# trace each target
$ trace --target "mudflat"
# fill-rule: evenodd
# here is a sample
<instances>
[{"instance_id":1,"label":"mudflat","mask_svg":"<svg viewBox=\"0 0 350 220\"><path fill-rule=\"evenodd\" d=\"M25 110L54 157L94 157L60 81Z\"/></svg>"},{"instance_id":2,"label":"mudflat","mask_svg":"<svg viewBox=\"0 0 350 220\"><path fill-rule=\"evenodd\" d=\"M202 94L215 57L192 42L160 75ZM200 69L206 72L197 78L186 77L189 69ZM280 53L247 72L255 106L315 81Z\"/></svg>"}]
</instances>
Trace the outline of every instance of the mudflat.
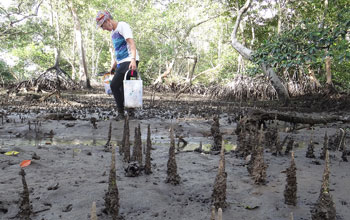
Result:
<instances>
[{"instance_id":1,"label":"mudflat","mask_svg":"<svg viewBox=\"0 0 350 220\"><path fill-rule=\"evenodd\" d=\"M44 101L30 93L8 96L1 92L0 125L0 219L19 219L21 195L23 188L20 164L23 160L31 160L31 164L24 168L32 211L30 218L34 220L50 219L90 219L92 202L96 202L96 212L99 220L112 219L105 211L104 197L108 188L111 154L105 147L108 139L109 126L112 125L110 145L116 148L116 170L120 209L119 214L121 219L148 220L152 219L197 220L210 219L213 188L219 165L220 155L209 150L214 141L211 132L214 115L219 114L220 131L226 149L225 158L225 170L227 174L226 200L227 206L223 211L223 219L242 219L273 220L288 219L292 211L295 219L311 219L310 211L319 197L325 165L325 161L320 159L325 133L330 137L338 133L340 128L347 132L350 127L347 111L324 109L313 110L306 105L299 107L279 108L272 103L260 103L255 106L232 102L213 101L209 98L197 96L184 96L180 99L174 99L172 94L157 94L153 97L145 91L144 108L135 111L129 122L131 147L134 144L134 129L140 124L143 149L146 145L147 128L150 124L152 141L151 162L152 174L147 175L142 172L138 177L125 177L125 169L127 165L119 153L124 131L124 120L115 120L117 115L113 98L104 94L102 89L79 92L73 91L50 97ZM286 170L290 165L291 158L283 146L281 155L274 156L269 148L264 149L264 159L267 165L265 185L256 185L247 170L247 158L238 156L235 152L237 145L237 136L235 132L240 115L257 107L263 110L283 111L292 114L306 114L319 117L339 116L343 121L334 121L324 124L315 124L311 126L277 121L279 139L283 140L287 135L295 140L294 148L297 179L297 206L284 204L284 193L286 182ZM330 151L330 192L336 207L337 219L350 219L349 172L350 164L343 159L344 153L338 150ZM177 172L181 179L179 185L166 184L170 142L169 130L172 125L175 131ZM314 158L306 158L306 152L311 138L314 145ZM344 134L345 150L350 149L349 134ZM4 155L10 151L20 152L15 156ZM195 151L201 143L203 147L203 152ZM266 127L275 126L275 123L266 122Z\"/></svg>"}]
</instances>

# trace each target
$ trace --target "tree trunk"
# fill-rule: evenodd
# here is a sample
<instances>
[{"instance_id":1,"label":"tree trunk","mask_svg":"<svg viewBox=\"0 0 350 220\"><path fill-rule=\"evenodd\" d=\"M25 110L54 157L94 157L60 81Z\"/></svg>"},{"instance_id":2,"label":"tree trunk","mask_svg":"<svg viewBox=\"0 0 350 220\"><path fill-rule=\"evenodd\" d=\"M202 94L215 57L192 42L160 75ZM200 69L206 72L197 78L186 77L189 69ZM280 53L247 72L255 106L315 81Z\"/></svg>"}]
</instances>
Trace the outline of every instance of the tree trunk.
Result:
<instances>
[{"instance_id":1,"label":"tree trunk","mask_svg":"<svg viewBox=\"0 0 350 220\"><path fill-rule=\"evenodd\" d=\"M329 56L328 55L325 59L326 76L326 84L331 85L333 85L332 81L331 66L331 57Z\"/></svg>"},{"instance_id":2,"label":"tree trunk","mask_svg":"<svg viewBox=\"0 0 350 220\"><path fill-rule=\"evenodd\" d=\"M198 60L198 58L196 55L193 59L193 63L192 68L190 74L189 83L192 84L193 78L193 77L195 70Z\"/></svg>"},{"instance_id":3,"label":"tree trunk","mask_svg":"<svg viewBox=\"0 0 350 220\"><path fill-rule=\"evenodd\" d=\"M333 87L332 79L331 68L331 57L328 55L327 55L325 59L326 78L326 85L327 89L331 87ZM322 19L320 26L321 28L319 29L323 29L325 24L326 14L327 16L328 9L329 3L328 5L328 0L324 0L324 11ZM328 51L326 52L328 53Z\"/></svg>"},{"instance_id":4,"label":"tree trunk","mask_svg":"<svg viewBox=\"0 0 350 220\"><path fill-rule=\"evenodd\" d=\"M75 38L75 34L73 32L73 34L72 38L73 36L72 52L72 60L71 64L72 68L72 79L75 80L76 80L77 76L75 66L75 57L76 41L73 39Z\"/></svg>"},{"instance_id":5,"label":"tree trunk","mask_svg":"<svg viewBox=\"0 0 350 220\"><path fill-rule=\"evenodd\" d=\"M237 73L239 74L243 74L244 72L244 59L242 55L240 53L237 58Z\"/></svg>"},{"instance_id":6,"label":"tree trunk","mask_svg":"<svg viewBox=\"0 0 350 220\"><path fill-rule=\"evenodd\" d=\"M279 1L277 2L278 6L278 18L277 33L280 34L281 32L282 26L282 22L283 18L282 9L281 5L282 5L281 1Z\"/></svg>"},{"instance_id":7,"label":"tree trunk","mask_svg":"<svg viewBox=\"0 0 350 220\"><path fill-rule=\"evenodd\" d=\"M221 26L219 34L218 42L217 42L218 58L219 63L220 61L222 56L223 44L223 40L224 26Z\"/></svg>"},{"instance_id":8,"label":"tree trunk","mask_svg":"<svg viewBox=\"0 0 350 220\"><path fill-rule=\"evenodd\" d=\"M80 66L79 71L79 77L82 82L83 80L85 75L85 85L88 89L92 88L90 82L87 65L83 39L80 22L79 18L76 12L72 2L68 2L69 4L69 8L72 16L74 20L75 36L77 44L79 57L79 62Z\"/></svg>"},{"instance_id":9,"label":"tree trunk","mask_svg":"<svg viewBox=\"0 0 350 220\"><path fill-rule=\"evenodd\" d=\"M52 1L50 1L50 10L51 8L50 15L50 26L53 28L55 28L56 34L56 42L59 42L55 45L54 52L55 58L55 62L54 67L59 67L60 53L60 30L58 18L58 14L56 10L55 9L57 9L57 7L54 9L54 7ZM55 21L55 25L54 23Z\"/></svg>"},{"instance_id":10,"label":"tree trunk","mask_svg":"<svg viewBox=\"0 0 350 220\"><path fill-rule=\"evenodd\" d=\"M281 100L283 103L288 104L290 99L289 94L285 86L284 86L279 78L272 68L264 64L260 65L260 66L265 74L269 77L271 83L274 88L275 89L278 96L279 100Z\"/></svg>"},{"instance_id":11,"label":"tree trunk","mask_svg":"<svg viewBox=\"0 0 350 220\"><path fill-rule=\"evenodd\" d=\"M164 73L158 76L158 78L154 81L153 85L155 85L162 82L163 78L167 77L171 72L174 64L175 63L175 59L174 57L172 61Z\"/></svg>"},{"instance_id":12,"label":"tree trunk","mask_svg":"<svg viewBox=\"0 0 350 220\"><path fill-rule=\"evenodd\" d=\"M326 83L324 91L329 94L337 93L337 92L334 86L332 81L331 64L331 58L330 56L326 56L325 61L326 77Z\"/></svg>"},{"instance_id":13,"label":"tree trunk","mask_svg":"<svg viewBox=\"0 0 350 220\"><path fill-rule=\"evenodd\" d=\"M94 67L95 65L94 69L95 67L95 72L98 73L99 71L98 65L101 51L102 51L102 49L101 47L97 53L97 55L95 60L95 64Z\"/></svg>"},{"instance_id":14,"label":"tree trunk","mask_svg":"<svg viewBox=\"0 0 350 220\"><path fill-rule=\"evenodd\" d=\"M251 47L253 47L256 39L255 38L255 29L253 25L251 24L252 25L251 30L252 34L252 38L250 44Z\"/></svg>"},{"instance_id":15,"label":"tree trunk","mask_svg":"<svg viewBox=\"0 0 350 220\"><path fill-rule=\"evenodd\" d=\"M91 50L92 52L91 59L91 73L92 75L96 73L95 58L96 60L95 53L96 55L95 48L95 31L93 30L91 30L92 34L92 45L91 48L92 46Z\"/></svg>"},{"instance_id":16,"label":"tree trunk","mask_svg":"<svg viewBox=\"0 0 350 220\"><path fill-rule=\"evenodd\" d=\"M314 87L316 88L320 88L321 86L320 82L319 81L316 77L315 74L315 72L309 65L308 69L310 80L313 84Z\"/></svg>"},{"instance_id":17,"label":"tree trunk","mask_svg":"<svg viewBox=\"0 0 350 220\"><path fill-rule=\"evenodd\" d=\"M193 56L195 57L189 57L193 59L193 64L191 69L189 73L188 79L186 79L187 85L176 94L175 98L178 98L180 94L184 92L189 88L192 86L193 77L195 70L198 60L198 56Z\"/></svg>"},{"instance_id":18,"label":"tree trunk","mask_svg":"<svg viewBox=\"0 0 350 220\"><path fill-rule=\"evenodd\" d=\"M278 3L278 20L277 33L280 34L283 30L283 26L284 16L286 16L286 9L287 5L289 2L289 0L278 0L277 5Z\"/></svg>"},{"instance_id":19,"label":"tree trunk","mask_svg":"<svg viewBox=\"0 0 350 220\"><path fill-rule=\"evenodd\" d=\"M251 4L251 0L247 0L244 6L239 10L234 28L231 35L231 44L233 48L245 58L249 60L252 60L252 50L251 50L240 43L238 41L236 37L237 32L242 16L249 8ZM268 76L270 81L272 85L275 89L277 93L278 97L283 103L288 104L290 99L288 92L285 86L284 86L279 78L272 68L266 64L265 64L260 65L260 66L263 72Z\"/></svg>"},{"instance_id":20,"label":"tree trunk","mask_svg":"<svg viewBox=\"0 0 350 220\"><path fill-rule=\"evenodd\" d=\"M60 92L60 86L61 88L59 77L58 77L60 69L59 65L60 57L61 52L60 43L58 43L56 47L55 48L55 64L54 66L56 67L57 85L56 87L58 91L59 94ZM60 29L58 17L58 13L56 9L55 14L55 20L56 32L57 42L61 42L60 41Z\"/></svg>"},{"instance_id":21,"label":"tree trunk","mask_svg":"<svg viewBox=\"0 0 350 220\"><path fill-rule=\"evenodd\" d=\"M56 40L57 44L55 46L54 50L55 60L54 69L56 69L56 78L57 76L56 88L58 92L59 94L60 92L60 81L58 76L60 71L59 67L60 55L61 50L60 49L60 30L58 18L58 14L57 10L58 10L57 6L57 2L56 1L55 10L52 1L50 1L51 13L50 24L52 28L55 28L56 34ZM54 23L55 21L55 25Z\"/></svg>"}]
</instances>

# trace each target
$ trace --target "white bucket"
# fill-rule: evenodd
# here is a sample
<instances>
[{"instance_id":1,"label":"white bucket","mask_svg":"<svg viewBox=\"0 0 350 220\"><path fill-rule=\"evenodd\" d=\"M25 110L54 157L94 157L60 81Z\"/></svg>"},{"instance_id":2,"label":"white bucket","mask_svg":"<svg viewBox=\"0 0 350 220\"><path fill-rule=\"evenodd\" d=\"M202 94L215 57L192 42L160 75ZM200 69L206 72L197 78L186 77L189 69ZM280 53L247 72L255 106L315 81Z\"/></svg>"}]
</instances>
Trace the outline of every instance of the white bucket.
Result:
<instances>
[{"instance_id":1,"label":"white bucket","mask_svg":"<svg viewBox=\"0 0 350 220\"><path fill-rule=\"evenodd\" d=\"M113 78L113 75L109 74L111 73L107 73L103 75L102 79L104 84L105 92L105 93L109 95L113 93L112 92L111 89L110 84Z\"/></svg>"},{"instance_id":2,"label":"white bucket","mask_svg":"<svg viewBox=\"0 0 350 220\"><path fill-rule=\"evenodd\" d=\"M138 75L138 79L134 80L128 80L126 79L127 75L130 70L128 70L125 74L123 83L124 89L124 106L127 108L142 108L143 100L142 101L143 93L143 86L141 78L139 72Z\"/></svg>"}]
</instances>

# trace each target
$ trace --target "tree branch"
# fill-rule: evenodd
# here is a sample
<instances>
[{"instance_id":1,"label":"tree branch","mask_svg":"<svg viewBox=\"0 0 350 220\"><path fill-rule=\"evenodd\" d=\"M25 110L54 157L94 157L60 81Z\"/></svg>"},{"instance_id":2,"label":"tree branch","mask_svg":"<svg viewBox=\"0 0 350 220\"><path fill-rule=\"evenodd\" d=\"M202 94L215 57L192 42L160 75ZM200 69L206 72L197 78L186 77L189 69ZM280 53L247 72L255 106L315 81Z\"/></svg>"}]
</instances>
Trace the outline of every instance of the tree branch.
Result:
<instances>
[{"instance_id":1,"label":"tree branch","mask_svg":"<svg viewBox=\"0 0 350 220\"><path fill-rule=\"evenodd\" d=\"M36 6L36 7L34 12L25 16L20 19L13 21L10 22L9 26L11 26L11 27L15 24L20 22L30 17L37 16L38 12L38 11L40 7L43 2L43 0ZM20 9L20 6L19 7Z\"/></svg>"},{"instance_id":2,"label":"tree branch","mask_svg":"<svg viewBox=\"0 0 350 220\"><path fill-rule=\"evenodd\" d=\"M236 35L237 35L238 28L242 19L243 14L248 10L251 4L251 0L247 0L243 7L238 11L236 22L233 30L231 34L231 43L236 50L244 57L249 60L251 60L252 57L251 56L252 51L237 41Z\"/></svg>"},{"instance_id":3,"label":"tree branch","mask_svg":"<svg viewBox=\"0 0 350 220\"><path fill-rule=\"evenodd\" d=\"M219 69L221 66L219 63L218 65L212 68L205 70L200 73L198 73L198 74L194 76L192 80L194 80L198 77L209 72Z\"/></svg>"},{"instance_id":4,"label":"tree branch","mask_svg":"<svg viewBox=\"0 0 350 220\"><path fill-rule=\"evenodd\" d=\"M243 14L248 10L251 4L251 0L247 0L243 7L238 11L236 22L232 33L231 35L231 39L236 39L236 35L238 30L238 28L242 19Z\"/></svg>"},{"instance_id":5,"label":"tree branch","mask_svg":"<svg viewBox=\"0 0 350 220\"><path fill-rule=\"evenodd\" d=\"M213 16L203 20L191 25L187 30L185 35L184 38L187 38L192 30L194 28L201 25L202 24L207 22L218 17L222 15L223 14L220 14Z\"/></svg>"}]
</instances>

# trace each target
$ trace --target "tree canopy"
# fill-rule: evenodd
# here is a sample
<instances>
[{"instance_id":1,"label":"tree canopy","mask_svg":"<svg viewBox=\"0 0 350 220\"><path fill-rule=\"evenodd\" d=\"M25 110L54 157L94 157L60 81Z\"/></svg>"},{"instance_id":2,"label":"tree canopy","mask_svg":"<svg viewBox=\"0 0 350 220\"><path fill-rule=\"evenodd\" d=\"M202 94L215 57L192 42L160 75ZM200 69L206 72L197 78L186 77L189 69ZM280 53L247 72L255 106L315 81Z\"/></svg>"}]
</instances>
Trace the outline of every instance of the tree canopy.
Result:
<instances>
[{"instance_id":1,"label":"tree canopy","mask_svg":"<svg viewBox=\"0 0 350 220\"><path fill-rule=\"evenodd\" d=\"M115 20L128 22L133 30L135 41L141 57L139 68L146 83L150 84L156 82L186 82L207 84L212 83L228 83L238 74L253 75L263 73L258 66L265 64L272 68L283 81L287 81L300 74L308 74L311 69L319 82L326 83L326 58L330 58L333 82L339 89L350 89L350 74L348 70L350 66L350 1L306 0L299 1L287 0L254 0L240 22L236 38L241 44L253 51L252 60L246 60L231 46L230 37L240 10L246 2L242 0L205 0L201 1L177 0L169 1L147 0L95 0L91 1L73 0L42 0L38 1L20 0L0 2L0 55L0 80L21 80L35 76L55 65L55 60L58 56L60 68L75 80L82 80L78 72L81 64L81 56L85 56L86 76L96 80L99 72L107 71L111 64L111 45L109 33L96 28L95 17L99 10L109 10ZM81 42L76 38L80 32ZM80 24L80 30L77 29L78 20ZM80 46L85 50L81 54Z\"/></svg>"}]
</instances>

